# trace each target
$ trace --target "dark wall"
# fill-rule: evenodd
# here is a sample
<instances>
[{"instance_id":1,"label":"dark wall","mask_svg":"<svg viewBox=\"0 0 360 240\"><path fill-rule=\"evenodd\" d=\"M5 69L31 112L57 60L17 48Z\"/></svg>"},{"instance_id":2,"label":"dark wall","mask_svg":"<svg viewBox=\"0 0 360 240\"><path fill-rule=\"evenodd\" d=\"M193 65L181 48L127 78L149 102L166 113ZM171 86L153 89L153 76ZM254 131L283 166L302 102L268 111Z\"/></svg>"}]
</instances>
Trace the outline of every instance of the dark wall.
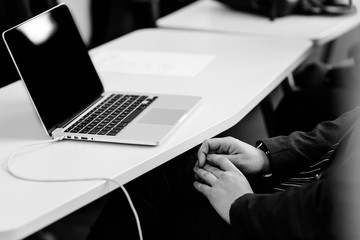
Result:
<instances>
[{"instance_id":1,"label":"dark wall","mask_svg":"<svg viewBox=\"0 0 360 240\"><path fill-rule=\"evenodd\" d=\"M35 15L51 7L56 5L56 0L0 0L0 31L1 33L5 30ZM0 44L0 87L4 86L17 80L20 78L13 63L4 43L1 37Z\"/></svg>"},{"instance_id":2,"label":"dark wall","mask_svg":"<svg viewBox=\"0 0 360 240\"><path fill-rule=\"evenodd\" d=\"M91 36L89 48L95 47L106 42L128 33L134 30L143 28L156 27L156 19L172 12L194 1L195 0L91 0ZM39 13L56 5L58 0L0 0L0 33L9 28ZM15 67L2 39L0 41L0 87L1 87L20 79Z\"/></svg>"},{"instance_id":3,"label":"dark wall","mask_svg":"<svg viewBox=\"0 0 360 240\"><path fill-rule=\"evenodd\" d=\"M92 29L92 37L90 41L90 48L95 47L101 44L121 36L134 30L143 28L156 27L156 19L172 12L196 0L92 0L91 3Z\"/></svg>"}]
</instances>

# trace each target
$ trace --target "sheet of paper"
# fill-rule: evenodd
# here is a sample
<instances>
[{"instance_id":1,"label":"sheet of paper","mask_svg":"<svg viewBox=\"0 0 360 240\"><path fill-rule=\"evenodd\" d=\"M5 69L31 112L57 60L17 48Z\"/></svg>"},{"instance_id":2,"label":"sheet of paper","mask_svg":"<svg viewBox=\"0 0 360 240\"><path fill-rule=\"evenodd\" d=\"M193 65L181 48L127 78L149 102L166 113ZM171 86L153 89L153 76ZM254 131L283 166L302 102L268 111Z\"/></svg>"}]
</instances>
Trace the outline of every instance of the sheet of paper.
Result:
<instances>
[{"instance_id":1,"label":"sheet of paper","mask_svg":"<svg viewBox=\"0 0 360 240\"><path fill-rule=\"evenodd\" d=\"M117 72L133 74L157 75L170 76L194 77L212 61L215 57L215 55L207 54L197 54L165 52L136 51L116 50L114 51L102 51L94 55L92 59L98 71L107 72Z\"/></svg>"}]
</instances>

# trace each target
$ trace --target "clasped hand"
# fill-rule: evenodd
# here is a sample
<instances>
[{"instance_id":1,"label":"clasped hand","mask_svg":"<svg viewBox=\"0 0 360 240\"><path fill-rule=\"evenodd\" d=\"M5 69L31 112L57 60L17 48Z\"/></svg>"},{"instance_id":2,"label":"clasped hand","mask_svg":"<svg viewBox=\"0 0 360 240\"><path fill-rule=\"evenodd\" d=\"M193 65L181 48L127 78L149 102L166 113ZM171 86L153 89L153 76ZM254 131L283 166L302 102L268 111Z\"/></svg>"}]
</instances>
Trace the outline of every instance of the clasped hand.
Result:
<instances>
[{"instance_id":1,"label":"clasped hand","mask_svg":"<svg viewBox=\"0 0 360 240\"><path fill-rule=\"evenodd\" d=\"M265 154L260 150L248 144L231 137L210 139L203 142L198 152L198 160L194 168L196 180L193 185L197 190L206 196L211 204L217 212L224 220L230 224L230 220L229 213L231 205L236 199L248 193L253 193L251 187L244 174L257 174L266 171L269 166L268 160Z\"/></svg>"}]
</instances>

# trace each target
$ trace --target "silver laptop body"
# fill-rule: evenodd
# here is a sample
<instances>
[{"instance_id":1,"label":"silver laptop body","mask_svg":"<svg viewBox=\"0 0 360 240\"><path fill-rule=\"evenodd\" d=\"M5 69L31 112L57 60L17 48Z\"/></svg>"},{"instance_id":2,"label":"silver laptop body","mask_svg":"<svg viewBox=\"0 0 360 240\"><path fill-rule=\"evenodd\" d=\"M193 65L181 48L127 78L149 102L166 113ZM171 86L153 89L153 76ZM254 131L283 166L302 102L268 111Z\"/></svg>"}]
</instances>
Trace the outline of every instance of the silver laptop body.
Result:
<instances>
[{"instance_id":1,"label":"silver laptop body","mask_svg":"<svg viewBox=\"0 0 360 240\"><path fill-rule=\"evenodd\" d=\"M117 92L105 92L100 79L95 69L69 10L65 4L60 4L55 7L28 20L4 32L3 38L11 56L26 87L39 117L47 133L54 138L61 138L74 140L95 141L147 145L159 145L170 133L190 112L199 102L201 98L197 96L169 95L160 94ZM126 106L115 106L120 102ZM99 118L99 112L105 113Z\"/></svg>"}]
</instances>

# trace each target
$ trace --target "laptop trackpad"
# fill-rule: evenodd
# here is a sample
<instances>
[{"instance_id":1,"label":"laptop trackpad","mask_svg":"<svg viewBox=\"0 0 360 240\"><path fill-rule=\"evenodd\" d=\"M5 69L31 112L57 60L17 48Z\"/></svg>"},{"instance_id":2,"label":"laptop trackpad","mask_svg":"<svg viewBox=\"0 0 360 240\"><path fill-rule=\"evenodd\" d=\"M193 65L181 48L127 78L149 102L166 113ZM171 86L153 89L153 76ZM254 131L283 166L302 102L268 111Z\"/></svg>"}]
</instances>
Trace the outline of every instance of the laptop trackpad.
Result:
<instances>
[{"instance_id":1,"label":"laptop trackpad","mask_svg":"<svg viewBox=\"0 0 360 240\"><path fill-rule=\"evenodd\" d=\"M144 116L139 120L139 123L149 124L166 125L173 125L178 122L181 117L186 113L186 110L173 109L157 108L153 108Z\"/></svg>"}]
</instances>

